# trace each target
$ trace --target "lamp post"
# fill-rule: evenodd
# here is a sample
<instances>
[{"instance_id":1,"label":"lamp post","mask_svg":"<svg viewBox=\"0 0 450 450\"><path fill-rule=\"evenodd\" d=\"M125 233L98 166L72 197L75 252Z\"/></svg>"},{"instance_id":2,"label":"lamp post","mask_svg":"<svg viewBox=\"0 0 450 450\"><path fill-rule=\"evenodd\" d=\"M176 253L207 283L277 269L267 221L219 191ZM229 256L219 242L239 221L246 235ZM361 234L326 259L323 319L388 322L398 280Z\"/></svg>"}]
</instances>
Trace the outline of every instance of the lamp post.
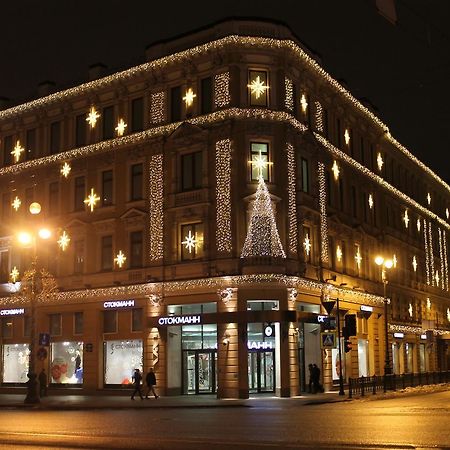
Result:
<instances>
[{"instance_id":1,"label":"lamp post","mask_svg":"<svg viewBox=\"0 0 450 450\"><path fill-rule=\"evenodd\" d=\"M384 377L384 389L386 392L386 384L387 376L392 374L392 369L390 363L389 349L388 314L388 309L387 286L388 282L387 275L386 271L393 267L393 261L390 259L386 259L382 256L378 256L374 259L376 264L381 267L381 274L383 286L384 312L385 341L385 354Z\"/></svg>"},{"instance_id":2,"label":"lamp post","mask_svg":"<svg viewBox=\"0 0 450 450\"><path fill-rule=\"evenodd\" d=\"M344 386L343 374L342 361L341 328L340 323L340 313L339 292L336 299L337 316L337 320L338 342L338 346L339 368L339 395L345 395ZM342 287L346 286L347 283L341 283L340 286Z\"/></svg>"}]
</instances>

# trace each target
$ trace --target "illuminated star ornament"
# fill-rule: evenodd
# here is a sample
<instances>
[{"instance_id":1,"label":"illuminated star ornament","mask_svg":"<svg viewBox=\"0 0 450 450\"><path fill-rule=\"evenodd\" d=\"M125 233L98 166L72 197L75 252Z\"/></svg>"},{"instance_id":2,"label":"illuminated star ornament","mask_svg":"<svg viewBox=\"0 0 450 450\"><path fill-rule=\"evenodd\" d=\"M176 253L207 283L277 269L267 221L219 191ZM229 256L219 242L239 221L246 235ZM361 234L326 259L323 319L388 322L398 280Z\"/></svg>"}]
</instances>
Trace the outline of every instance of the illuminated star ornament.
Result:
<instances>
[{"instance_id":1,"label":"illuminated star ornament","mask_svg":"<svg viewBox=\"0 0 450 450\"><path fill-rule=\"evenodd\" d=\"M435 277L436 285L439 286L439 283L440 279L438 270L436 270Z\"/></svg>"},{"instance_id":2,"label":"illuminated star ornament","mask_svg":"<svg viewBox=\"0 0 450 450\"><path fill-rule=\"evenodd\" d=\"M368 199L369 208L372 209L374 204L373 197L373 195L371 194L369 194Z\"/></svg>"},{"instance_id":3,"label":"illuminated star ornament","mask_svg":"<svg viewBox=\"0 0 450 450\"><path fill-rule=\"evenodd\" d=\"M430 311L431 307L431 303L430 298L427 298L427 302L426 303L427 309L429 309Z\"/></svg>"},{"instance_id":4,"label":"illuminated star ornament","mask_svg":"<svg viewBox=\"0 0 450 450\"><path fill-rule=\"evenodd\" d=\"M450 321L450 308L447 308L447 320Z\"/></svg>"},{"instance_id":5,"label":"illuminated star ornament","mask_svg":"<svg viewBox=\"0 0 450 450\"><path fill-rule=\"evenodd\" d=\"M344 138L346 145L349 145L350 141L350 134L348 130L349 129L345 129Z\"/></svg>"},{"instance_id":6,"label":"illuminated star ornament","mask_svg":"<svg viewBox=\"0 0 450 450\"><path fill-rule=\"evenodd\" d=\"M335 180L339 180L338 179L340 172L338 165L335 159L333 163L332 169L334 176Z\"/></svg>"},{"instance_id":7,"label":"illuminated star ornament","mask_svg":"<svg viewBox=\"0 0 450 450\"><path fill-rule=\"evenodd\" d=\"M59 238L57 242L62 251L65 251L70 242L70 238L66 232L67 231L63 231L62 235Z\"/></svg>"},{"instance_id":8,"label":"illuminated star ornament","mask_svg":"<svg viewBox=\"0 0 450 450\"><path fill-rule=\"evenodd\" d=\"M429 192L427 195L427 200L429 206L431 203L431 195Z\"/></svg>"},{"instance_id":9,"label":"illuminated star ornament","mask_svg":"<svg viewBox=\"0 0 450 450\"><path fill-rule=\"evenodd\" d=\"M408 212L409 211L405 210L403 218L404 224L405 222L405 227L408 228L409 222L410 218L409 220Z\"/></svg>"},{"instance_id":10,"label":"illuminated star ornament","mask_svg":"<svg viewBox=\"0 0 450 450\"><path fill-rule=\"evenodd\" d=\"M115 129L117 133L118 136L123 136L126 128L127 128L127 125L122 118L120 119L119 119L117 127Z\"/></svg>"},{"instance_id":11,"label":"illuminated star ornament","mask_svg":"<svg viewBox=\"0 0 450 450\"><path fill-rule=\"evenodd\" d=\"M92 213L96 205L96 203L101 199L95 193L93 188L91 188L90 194L84 201L84 202L90 209Z\"/></svg>"},{"instance_id":12,"label":"illuminated star ornament","mask_svg":"<svg viewBox=\"0 0 450 450\"><path fill-rule=\"evenodd\" d=\"M255 167L257 169L258 173L258 177L263 175L262 174L263 170L267 168L267 166L271 165L274 163L267 161L266 156L262 156L261 150L258 155L251 161L248 162Z\"/></svg>"},{"instance_id":13,"label":"illuminated star ornament","mask_svg":"<svg viewBox=\"0 0 450 450\"><path fill-rule=\"evenodd\" d=\"M94 106L92 106L87 116L86 120L89 124L91 128L94 128L96 124L98 119L99 119L100 115L96 110Z\"/></svg>"},{"instance_id":14,"label":"illuminated star ornament","mask_svg":"<svg viewBox=\"0 0 450 450\"><path fill-rule=\"evenodd\" d=\"M14 157L14 162L16 162L17 163L20 159L21 154L23 153L25 149L22 147L19 140L17 140L14 148L11 152L11 156L12 154Z\"/></svg>"},{"instance_id":15,"label":"illuminated star ornament","mask_svg":"<svg viewBox=\"0 0 450 450\"><path fill-rule=\"evenodd\" d=\"M338 245L336 249L336 256L338 261L340 262L342 259L342 251L339 245Z\"/></svg>"},{"instance_id":16,"label":"illuminated star ornament","mask_svg":"<svg viewBox=\"0 0 450 450\"><path fill-rule=\"evenodd\" d=\"M360 251L358 247L355 257L355 259L357 267L359 268L361 267L362 257L360 253Z\"/></svg>"},{"instance_id":17,"label":"illuminated star ornament","mask_svg":"<svg viewBox=\"0 0 450 450\"><path fill-rule=\"evenodd\" d=\"M417 265L418 265L416 256L413 256L412 263L412 265L415 273L417 270Z\"/></svg>"},{"instance_id":18,"label":"illuminated star ornament","mask_svg":"<svg viewBox=\"0 0 450 450\"><path fill-rule=\"evenodd\" d=\"M127 258L126 258L125 254L123 254L122 250L119 250L119 252L115 258L114 257L114 262L119 266L117 267L122 268Z\"/></svg>"},{"instance_id":19,"label":"illuminated star ornament","mask_svg":"<svg viewBox=\"0 0 450 450\"><path fill-rule=\"evenodd\" d=\"M311 244L308 233L307 235L306 233L303 244L306 255L309 256L311 249Z\"/></svg>"},{"instance_id":20,"label":"illuminated star ornament","mask_svg":"<svg viewBox=\"0 0 450 450\"><path fill-rule=\"evenodd\" d=\"M189 88L186 92L185 96L183 98L184 102L185 100L186 107L188 107L192 106L193 102L193 101L196 96L193 91L192 88Z\"/></svg>"},{"instance_id":21,"label":"illuminated star ornament","mask_svg":"<svg viewBox=\"0 0 450 450\"><path fill-rule=\"evenodd\" d=\"M71 170L71 166L66 161L61 168L60 171L61 175L67 178Z\"/></svg>"},{"instance_id":22,"label":"illuminated star ornament","mask_svg":"<svg viewBox=\"0 0 450 450\"><path fill-rule=\"evenodd\" d=\"M417 219L417 229L419 233L421 230L421 220L419 219Z\"/></svg>"},{"instance_id":23,"label":"illuminated star ornament","mask_svg":"<svg viewBox=\"0 0 450 450\"><path fill-rule=\"evenodd\" d=\"M185 236L185 241L182 241L182 244L186 246L184 247L189 250L189 253L191 253L193 248L195 248L197 244L198 241L195 239L195 235L193 236L191 232L191 230L190 229L187 236Z\"/></svg>"},{"instance_id":24,"label":"illuminated star ornament","mask_svg":"<svg viewBox=\"0 0 450 450\"><path fill-rule=\"evenodd\" d=\"M16 283L17 279L18 281L19 275L20 275L18 270L16 266L14 266L10 274L10 278L12 282L12 283Z\"/></svg>"},{"instance_id":25,"label":"illuminated star ornament","mask_svg":"<svg viewBox=\"0 0 450 450\"><path fill-rule=\"evenodd\" d=\"M413 308L411 303L410 302L408 309L408 311L411 318L413 315Z\"/></svg>"},{"instance_id":26,"label":"illuminated star ornament","mask_svg":"<svg viewBox=\"0 0 450 450\"><path fill-rule=\"evenodd\" d=\"M448 220L450 216L450 214L449 210L447 207L445 211L446 217Z\"/></svg>"},{"instance_id":27,"label":"illuminated star ornament","mask_svg":"<svg viewBox=\"0 0 450 450\"><path fill-rule=\"evenodd\" d=\"M379 171L381 171L384 163L383 160L381 153L378 153L377 158L377 164Z\"/></svg>"},{"instance_id":28,"label":"illuminated star ornament","mask_svg":"<svg viewBox=\"0 0 450 450\"><path fill-rule=\"evenodd\" d=\"M14 208L15 212L16 210L17 212L21 205L21 200L16 196L13 201L11 205Z\"/></svg>"},{"instance_id":29,"label":"illuminated star ornament","mask_svg":"<svg viewBox=\"0 0 450 450\"><path fill-rule=\"evenodd\" d=\"M300 101L301 107L303 113L306 113L307 108L308 104L305 94L302 94Z\"/></svg>"},{"instance_id":30,"label":"illuminated star ornament","mask_svg":"<svg viewBox=\"0 0 450 450\"><path fill-rule=\"evenodd\" d=\"M255 79L250 82L251 83L246 86L251 89L251 95L255 96L256 99L259 99L262 94L267 90L269 89L269 86L265 86L264 84L265 82L261 80L259 74Z\"/></svg>"},{"instance_id":31,"label":"illuminated star ornament","mask_svg":"<svg viewBox=\"0 0 450 450\"><path fill-rule=\"evenodd\" d=\"M397 266L397 261L398 261L395 253L392 258L393 266L395 269Z\"/></svg>"}]
</instances>

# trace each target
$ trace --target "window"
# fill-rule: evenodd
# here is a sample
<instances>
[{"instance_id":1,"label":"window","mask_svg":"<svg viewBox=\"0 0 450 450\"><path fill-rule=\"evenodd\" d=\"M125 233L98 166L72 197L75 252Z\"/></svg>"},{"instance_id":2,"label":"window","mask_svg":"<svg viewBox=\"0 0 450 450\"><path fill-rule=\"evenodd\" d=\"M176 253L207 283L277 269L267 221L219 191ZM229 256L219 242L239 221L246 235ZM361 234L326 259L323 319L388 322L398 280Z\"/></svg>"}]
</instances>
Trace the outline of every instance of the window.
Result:
<instances>
[{"instance_id":1,"label":"window","mask_svg":"<svg viewBox=\"0 0 450 450\"><path fill-rule=\"evenodd\" d=\"M84 202L85 196L85 177L83 176L79 176L81 177L76 177L74 181L74 210L77 211L83 210L85 206Z\"/></svg>"},{"instance_id":2,"label":"window","mask_svg":"<svg viewBox=\"0 0 450 450\"><path fill-rule=\"evenodd\" d=\"M117 332L117 311L112 310L108 310L103 312L103 332L106 333L113 333Z\"/></svg>"},{"instance_id":3,"label":"window","mask_svg":"<svg viewBox=\"0 0 450 450\"><path fill-rule=\"evenodd\" d=\"M132 309L132 330L133 332L138 331L142 331L143 329L143 309L141 308L135 308L137 309Z\"/></svg>"},{"instance_id":4,"label":"window","mask_svg":"<svg viewBox=\"0 0 450 450\"><path fill-rule=\"evenodd\" d=\"M62 315L60 314L50 314L49 317L49 323L50 335L53 336L60 336L62 333Z\"/></svg>"},{"instance_id":5,"label":"window","mask_svg":"<svg viewBox=\"0 0 450 450\"><path fill-rule=\"evenodd\" d=\"M53 122L50 126L50 153L53 154L60 152L61 148L61 124L58 120L58 122Z\"/></svg>"},{"instance_id":6,"label":"window","mask_svg":"<svg viewBox=\"0 0 450 450\"><path fill-rule=\"evenodd\" d=\"M338 148L341 148L341 137L341 123L339 118L337 119L336 120L336 141L335 141Z\"/></svg>"},{"instance_id":7,"label":"window","mask_svg":"<svg viewBox=\"0 0 450 450\"><path fill-rule=\"evenodd\" d=\"M181 185L183 191L196 189L201 188L202 184L202 152L196 152L187 154L181 156L182 176L182 187Z\"/></svg>"},{"instance_id":8,"label":"window","mask_svg":"<svg viewBox=\"0 0 450 450\"><path fill-rule=\"evenodd\" d=\"M181 226L181 256L182 260L191 260L203 257L203 223L197 223L195 224L187 224Z\"/></svg>"},{"instance_id":9,"label":"window","mask_svg":"<svg viewBox=\"0 0 450 450\"><path fill-rule=\"evenodd\" d=\"M110 170L102 172L102 206L109 206L113 204L113 174L112 170Z\"/></svg>"},{"instance_id":10,"label":"window","mask_svg":"<svg viewBox=\"0 0 450 450\"><path fill-rule=\"evenodd\" d=\"M1 332L2 338L12 338L13 334L13 322L12 317L2 317L1 320Z\"/></svg>"},{"instance_id":11,"label":"window","mask_svg":"<svg viewBox=\"0 0 450 450\"><path fill-rule=\"evenodd\" d=\"M303 158L301 160L301 179L302 191L306 193L309 193L309 167L308 160L307 160Z\"/></svg>"},{"instance_id":12,"label":"window","mask_svg":"<svg viewBox=\"0 0 450 450\"><path fill-rule=\"evenodd\" d=\"M57 215L59 212L59 183L57 182L53 182L49 184L49 214L52 215Z\"/></svg>"},{"instance_id":13,"label":"window","mask_svg":"<svg viewBox=\"0 0 450 450\"><path fill-rule=\"evenodd\" d=\"M251 155L250 160L252 161L251 168L251 180L253 181L258 180L260 173L265 181L269 180L269 143L251 142ZM257 161L261 161L267 163L261 168L259 168L258 164L252 164Z\"/></svg>"},{"instance_id":14,"label":"window","mask_svg":"<svg viewBox=\"0 0 450 450\"><path fill-rule=\"evenodd\" d=\"M361 164L364 165L365 165L365 153L364 140L362 136L360 139L360 152Z\"/></svg>"},{"instance_id":15,"label":"window","mask_svg":"<svg viewBox=\"0 0 450 450\"><path fill-rule=\"evenodd\" d=\"M143 235L142 231L136 231L130 233L130 268L142 267L143 245Z\"/></svg>"},{"instance_id":16,"label":"window","mask_svg":"<svg viewBox=\"0 0 450 450\"><path fill-rule=\"evenodd\" d=\"M182 101L181 92L181 88L182 87L178 86L171 89L171 99L170 97L171 105L171 121L173 122L180 121L181 119L181 107Z\"/></svg>"},{"instance_id":17,"label":"window","mask_svg":"<svg viewBox=\"0 0 450 450\"><path fill-rule=\"evenodd\" d=\"M357 199L356 188L355 186L351 186L351 212L353 217L356 218L357 216Z\"/></svg>"},{"instance_id":18,"label":"window","mask_svg":"<svg viewBox=\"0 0 450 450\"><path fill-rule=\"evenodd\" d=\"M5 250L0 252L0 283L7 283L9 280L9 260L10 254L9 250Z\"/></svg>"},{"instance_id":19,"label":"window","mask_svg":"<svg viewBox=\"0 0 450 450\"><path fill-rule=\"evenodd\" d=\"M131 165L131 179L130 200L132 201L137 200L141 200L143 197L143 164L142 163L138 164Z\"/></svg>"},{"instance_id":20,"label":"window","mask_svg":"<svg viewBox=\"0 0 450 450\"><path fill-rule=\"evenodd\" d=\"M74 315L74 334L76 335L83 334L83 329L84 325L83 320L83 312L75 312Z\"/></svg>"},{"instance_id":21,"label":"window","mask_svg":"<svg viewBox=\"0 0 450 450\"><path fill-rule=\"evenodd\" d=\"M144 126L144 118L143 97L132 100L131 105L131 131L134 132L142 131Z\"/></svg>"},{"instance_id":22,"label":"window","mask_svg":"<svg viewBox=\"0 0 450 450\"><path fill-rule=\"evenodd\" d=\"M213 96L212 83L212 79L213 78L209 77L201 80L201 113L204 114L210 113L212 110L212 100Z\"/></svg>"},{"instance_id":23,"label":"window","mask_svg":"<svg viewBox=\"0 0 450 450\"><path fill-rule=\"evenodd\" d=\"M34 159L36 156L37 145L36 144L36 129L31 129L26 131L26 157L29 161L30 160Z\"/></svg>"},{"instance_id":24,"label":"window","mask_svg":"<svg viewBox=\"0 0 450 450\"><path fill-rule=\"evenodd\" d=\"M268 106L268 101L269 97L268 92L269 91L268 74L265 70L249 70L248 77L248 84L249 104L252 106L261 106L265 107Z\"/></svg>"},{"instance_id":25,"label":"window","mask_svg":"<svg viewBox=\"0 0 450 450\"><path fill-rule=\"evenodd\" d=\"M2 198L2 219L4 223L9 222L11 215L11 195L8 191L8 193L3 193Z\"/></svg>"},{"instance_id":26,"label":"window","mask_svg":"<svg viewBox=\"0 0 450 450\"><path fill-rule=\"evenodd\" d=\"M31 316L24 316L24 337L28 337L31 336Z\"/></svg>"},{"instance_id":27,"label":"window","mask_svg":"<svg viewBox=\"0 0 450 450\"><path fill-rule=\"evenodd\" d=\"M86 135L87 125L86 116L87 115L84 114L76 116L75 125L75 143L76 147L86 146Z\"/></svg>"},{"instance_id":28,"label":"window","mask_svg":"<svg viewBox=\"0 0 450 450\"><path fill-rule=\"evenodd\" d=\"M110 106L108 107L103 108L102 116L103 122L103 139L110 139L114 137L114 127L115 129L114 120L114 106Z\"/></svg>"},{"instance_id":29,"label":"window","mask_svg":"<svg viewBox=\"0 0 450 450\"><path fill-rule=\"evenodd\" d=\"M74 242L74 274L82 274L84 270L84 241L82 240L78 240Z\"/></svg>"},{"instance_id":30,"label":"window","mask_svg":"<svg viewBox=\"0 0 450 450\"><path fill-rule=\"evenodd\" d=\"M103 236L101 240L101 270L112 270L113 256L112 240L112 236L108 235L110 236Z\"/></svg>"},{"instance_id":31,"label":"window","mask_svg":"<svg viewBox=\"0 0 450 450\"><path fill-rule=\"evenodd\" d=\"M12 156L11 152L13 149L13 136L9 135L11 136L8 136L4 137L3 142L3 160L4 166L11 165L12 163Z\"/></svg>"}]
</instances>

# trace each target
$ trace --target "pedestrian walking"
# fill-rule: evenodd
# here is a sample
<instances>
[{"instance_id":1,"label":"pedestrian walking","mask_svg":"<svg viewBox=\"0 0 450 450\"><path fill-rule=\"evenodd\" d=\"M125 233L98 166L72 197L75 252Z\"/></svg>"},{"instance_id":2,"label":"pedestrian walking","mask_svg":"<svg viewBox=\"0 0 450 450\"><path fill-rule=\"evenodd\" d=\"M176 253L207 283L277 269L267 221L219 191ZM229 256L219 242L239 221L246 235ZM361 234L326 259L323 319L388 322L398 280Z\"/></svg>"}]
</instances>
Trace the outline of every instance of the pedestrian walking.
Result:
<instances>
[{"instance_id":1,"label":"pedestrian walking","mask_svg":"<svg viewBox=\"0 0 450 450\"><path fill-rule=\"evenodd\" d=\"M319 367L315 364L313 364L313 387L315 392L324 392L324 389L321 383L320 382L320 374L321 372Z\"/></svg>"},{"instance_id":2,"label":"pedestrian walking","mask_svg":"<svg viewBox=\"0 0 450 450\"><path fill-rule=\"evenodd\" d=\"M39 374L38 381L39 379L40 389L40 397L48 396L47 395L47 388L48 382L47 375L44 368L43 368Z\"/></svg>"},{"instance_id":3,"label":"pedestrian walking","mask_svg":"<svg viewBox=\"0 0 450 450\"><path fill-rule=\"evenodd\" d=\"M142 394L141 387L142 376L140 371L139 369L135 369L135 371L132 377L133 384L134 386L134 390L131 397L131 400L134 400L134 396L138 393L142 401L144 399Z\"/></svg>"},{"instance_id":4,"label":"pedestrian walking","mask_svg":"<svg viewBox=\"0 0 450 450\"><path fill-rule=\"evenodd\" d=\"M311 393L315 393L314 386L314 374L313 365L311 362L308 366L309 372L309 392Z\"/></svg>"},{"instance_id":5,"label":"pedestrian walking","mask_svg":"<svg viewBox=\"0 0 450 450\"><path fill-rule=\"evenodd\" d=\"M151 367L148 372L146 376L147 392L145 398L148 399L148 395L151 391L155 398L156 400L159 396L156 393L154 387L156 384L156 376L152 367Z\"/></svg>"}]
</instances>

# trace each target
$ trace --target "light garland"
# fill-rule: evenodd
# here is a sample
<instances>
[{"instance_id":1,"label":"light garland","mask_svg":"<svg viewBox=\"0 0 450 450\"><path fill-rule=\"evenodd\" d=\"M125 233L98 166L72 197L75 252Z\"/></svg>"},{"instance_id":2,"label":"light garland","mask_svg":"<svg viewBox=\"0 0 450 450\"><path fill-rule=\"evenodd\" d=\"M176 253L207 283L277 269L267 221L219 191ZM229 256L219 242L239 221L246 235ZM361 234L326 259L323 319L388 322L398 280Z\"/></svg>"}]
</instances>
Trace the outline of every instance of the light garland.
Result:
<instances>
[{"instance_id":1,"label":"light garland","mask_svg":"<svg viewBox=\"0 0 450 450\"><path fill-rule=\"evenodd\" d=\"M229 85L230 85L230 72L223 72L215 75L214 80L214 102L216 108L223 108L229 105L231 100L230 89Z\"/></svg>"},{"instance_id":2,"label":"light garland","mask_svg":"<svg viewBox=\"0 0 450 450\"><path fill-rule=\"evenodd\" d=\"M440 260L441 280L442 284L441 285L442 290L445 290L445 275L444 260L443 247L442 232L441 228L438 228L438 236L439 250Z\"/></svg>"},{"instance_id":3,"label":"light garland","mask_svg":"<svg viewBox=\"0 0 450 450\"><path fill-rule=\"evenodd\" d=\"M444 229L443 234L443 246L444 260L444 264L445 272L444 270L445 286L445 291L449 291L449 281L448 267L447 250L447 246L446 233Z\"/></svg>"},{"instance_id":4,"label":"light garland","mask_svg":"<svg viewBox=\"0 0 450 450\"><path fill-rule=\"evenodd\" d=\"M432 229L432 224L430 221L428 224L428 236L429 238L428 243L428 247L430 255L430 273L432 277L432 285L434 285L434 276L433 278L434 272L434 253L433 248Z\"/></svg>"},{"instance_id":5,"label":"light garland","mask_svg":"<svg viewBox=\"0 0 450 450\"><path fill-rule=\"evenodd\" d=\"M412 319L413 315L413 307L411 303L409 303L408 311L409 313L409 315Z\"/></svg>"},{"instance_id":6,"label":"light garland","mask_svg":"<svg viewBox=\"0 0 450 450\"><path fill-rule=\"evenodd\" d=\"M430 263L429 259L428 242L427 223L425 219L423 223L424 243L424 249L426 261L426 279L427 285L430 285Z\"/></svg>"},{"instance_id":7,"label":"light garland","mask_svg":"<svg viewBox=\"0 0 450 450\"><path fill-rule=\"evenodd\" d=\"M150 122L153 124L159 124L165 122L166 98L166 94L164 90L159 92L155 92L151 94L150 118Z\"/></svg>"},{"instance_id":8,"label":"light garland","mask_svg":"<svg viewBox=\"0 0 450 450\"><path fill-rule=\"evenodd\" d=\"M323 109L321 104L319 101L315 101L315 126L316 130L322 133L324 132L323 119Z\"/></svg>"},{"instance_id":9,"label":"light garland","mask_svg":"<svg viewBox=\"0 0 450 450\"><path fill-rule=\"evenodd\" d=\"M431 310L431 301L429 297L427 297L426 302L426 306L428 310Z\"/></svg>"},{"instance_id":10,"label":"light garland","mask_svg":"<svg viewBox=\"0 0 450 450\"><path fill-rule=\"evenodd\" d=\"M419 217L417 220L417 229L420 234L421 228L421 220Z\"/></svg>"},{"instance_id":11,"label":"light garland","mask_svg":"<svg viewBox=\"0 0 450 450\"><path fill-rule=\"evenodd\" d=\"M318 162L318 173L319 195L320 222L321 242L321 260L323 263L327 263L329 259L328 250L328 227L326 207L327 200L326 199L327 194L326 190L325 167L324 163Z\"/></svg>"},{"instance_id":12,"label":"light garland","mask_svg":"<svg viewBox=\"0 0 450 450\"><path fill-rule=\"evenodd\" d=\"M431 195L428 191L427 196L427 201L428 205L431 205Z\"/></svg>"},{"instance_id":13,"label":"light garland","mask_svg":"<svg viewBox=\"0 0 450 450\"><path fill-rule=\"evenodd\" d=\"M164 222L163 199L163 154L156 154L151 157L149 172L149 207L150 223L149 228L150 256L150 261L156 261L163 258L163 234Z\"/></svg>"},{"instance_id":14,"label":"light garland","mask_svg":"<svg viewBox=\"0 0 450 450\"><path fill-rule=\"evenodd\" d=\"M359 271L361 269L362 257L360 251L359 245L358 245L356 250L355 259L356 265Z\"/></svg>"},{"instance_id":15,"label":"light garland","mask_svg":"<svg viewBox=\"0 0 450 450\"><path fill-rule=\"evenodd\" d=\"M293 111L294 109L294 99L293 88L293 84L292 80L286 77L285 78L285 106L287 110Z\"/></svg>"},{"instance_id":16,"label":"light garland","mask_svg":"<svg viewBox=\"0 0 450 450\"><path fill-rule=\"evenodd\" d=\"M446 208L445 211L446 218L449 219L450 217L450 213L449 208Z\"/></svg>"},{"instance_id":17,"label":"light garland","mask_svg":"<svg viewBox=\"0 0 450 450\"><path fill-rule=\"evenodd\" d=\"M288 244L289 249L292 254L297 254L298 231L297 224L298 222L297 218L296 197L296 163L295 159L294 148L292 144L288 143L286 144L287 158L288 182L288 208L289 246Z\"/></svg>"},{"instance_id":18,"label":"light garland","mask_svg":"<svg viewBox=\"0 0 450 450\"><path fill-rule=\"evenodd\" d=\"M224 139L216 142L216 225L216 243L218 252L232 252L231 208L231 143L230 139Z\"/></svg>"}]
</instances>

